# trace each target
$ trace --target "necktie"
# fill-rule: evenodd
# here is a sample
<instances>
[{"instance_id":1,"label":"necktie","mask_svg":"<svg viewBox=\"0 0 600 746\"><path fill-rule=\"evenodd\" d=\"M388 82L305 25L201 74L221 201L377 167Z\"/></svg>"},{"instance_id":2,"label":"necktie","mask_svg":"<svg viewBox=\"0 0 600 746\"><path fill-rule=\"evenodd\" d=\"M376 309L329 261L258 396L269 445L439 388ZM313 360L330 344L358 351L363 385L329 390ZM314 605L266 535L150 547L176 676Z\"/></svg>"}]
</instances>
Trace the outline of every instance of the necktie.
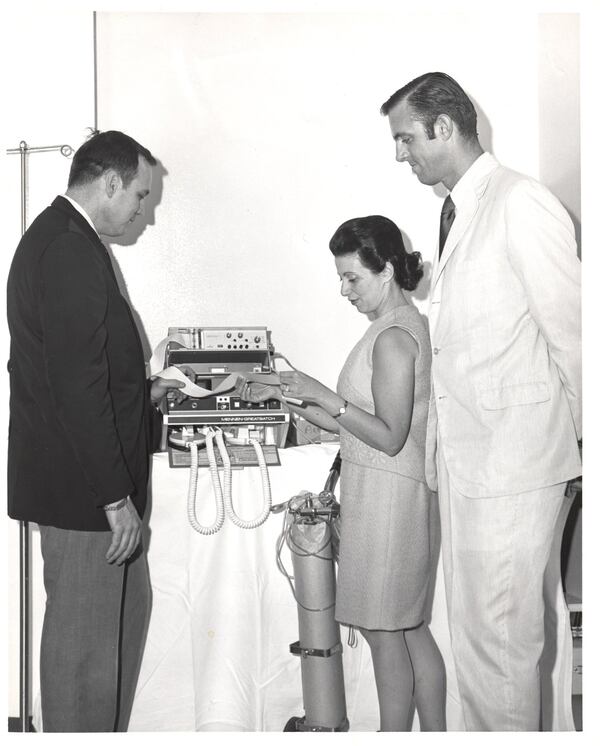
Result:
<instances>
[{"instance_id":1,"label":"necktie","mask_svg":"<svg viewBox=\"0 0 600 746\"><path fill-rule=\"evenodd\" d=\"M441 257L448 233L455 217L455 206L449 194L444 201L441 213L440 220L439 245L439 256Z\"/></svg>"}]
</instances>

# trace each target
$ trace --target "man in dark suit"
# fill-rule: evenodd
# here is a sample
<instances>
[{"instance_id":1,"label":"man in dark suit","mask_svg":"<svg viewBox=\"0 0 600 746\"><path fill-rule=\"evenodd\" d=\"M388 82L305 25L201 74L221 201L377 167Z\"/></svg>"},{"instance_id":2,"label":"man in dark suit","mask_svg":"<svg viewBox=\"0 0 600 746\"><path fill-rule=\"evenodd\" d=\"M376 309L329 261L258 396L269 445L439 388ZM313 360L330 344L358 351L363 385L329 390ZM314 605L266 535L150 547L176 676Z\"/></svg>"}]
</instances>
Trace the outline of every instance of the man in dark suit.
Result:
<instances>
[{"instance_id":1,"label":"man in dark suit","mask_svg":"<svg viewBox=\"0 0 600 746\"><path fill-rule=\"evenodd\" d=\"M150 192L155 159L149 151L124 133L113 131L95 134L75 152L66 193L40 214L25 233L15 253L8 278L7 299L11 346L9 367L11 392L8 467L8 510L10 517L39 524L47 599L39 658L43 731L99 731L126 730L141 659L150 606L150 589L146 559L140 542L147 487L149 454L155 448L160 419L155 406L177 382L147 382L142 347L130 308L118 288L109 256L99 236L120 237L143 210L144 201Z\"/></svg>"}]
</instances>

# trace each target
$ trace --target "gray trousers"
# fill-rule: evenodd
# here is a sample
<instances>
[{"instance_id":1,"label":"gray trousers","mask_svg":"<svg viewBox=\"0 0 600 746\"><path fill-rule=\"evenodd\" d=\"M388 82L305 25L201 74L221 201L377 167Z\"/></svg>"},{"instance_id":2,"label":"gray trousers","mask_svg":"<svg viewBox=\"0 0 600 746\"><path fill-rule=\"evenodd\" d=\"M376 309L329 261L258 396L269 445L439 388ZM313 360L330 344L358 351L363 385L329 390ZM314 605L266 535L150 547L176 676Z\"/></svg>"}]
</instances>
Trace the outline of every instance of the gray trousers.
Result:
<instances>
[{"instance_id":1,"label":"gray trousers","mask_svg":"<svg viewBox=\"0 0 600 746\"><path fill-rule=\"evenodd\" d=\"M107 564L105 555L111 542L112 532L83 532L40 526L41 546L44 568L44 581L47 597L41 641L40 664L40 680L43 732L106 732L127 730L150 616L151 593L146 555L141 546L125 564L120 566Z\"/></svg>"}]
</instances>

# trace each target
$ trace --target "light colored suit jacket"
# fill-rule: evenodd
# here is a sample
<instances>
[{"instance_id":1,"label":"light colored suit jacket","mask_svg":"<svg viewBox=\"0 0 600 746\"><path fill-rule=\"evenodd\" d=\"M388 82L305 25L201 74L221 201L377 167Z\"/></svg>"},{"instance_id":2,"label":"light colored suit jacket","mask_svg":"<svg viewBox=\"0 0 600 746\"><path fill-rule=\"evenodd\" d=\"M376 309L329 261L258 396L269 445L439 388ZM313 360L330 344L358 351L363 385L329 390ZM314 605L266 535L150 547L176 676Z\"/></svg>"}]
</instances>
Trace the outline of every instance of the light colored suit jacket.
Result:
<instances>
[{"instance_id":1,"label":"light colored suit jacket","mask_svg":"<svg viewBox=\"0 0 600 746\"><path fill-rule=\"evenodd\" d=\"M499 165L494 157L485 152L470 168L457 192L456 215L440 261L434 263L429 319L432 344L432 393L429 413L426 473L429 486L436 490L435 448L441 444L451 480L464 495L481 498L518 493L566 481L582 473L577 439L581 437L581 343L580 270L572 222L558 200L540 183Z\"/></svg>"}]
</instances>

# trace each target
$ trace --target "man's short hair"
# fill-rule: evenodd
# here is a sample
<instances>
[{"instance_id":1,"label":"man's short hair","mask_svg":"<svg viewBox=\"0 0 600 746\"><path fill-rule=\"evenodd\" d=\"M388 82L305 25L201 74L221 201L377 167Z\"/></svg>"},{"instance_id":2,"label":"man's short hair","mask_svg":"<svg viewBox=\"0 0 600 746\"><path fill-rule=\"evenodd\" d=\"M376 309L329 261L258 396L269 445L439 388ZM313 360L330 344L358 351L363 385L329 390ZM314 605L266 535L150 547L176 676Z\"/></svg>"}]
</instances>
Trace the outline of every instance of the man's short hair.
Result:
<instances>
[{"instance_id":1,"label":"man's short hair","mask_svg":"<svg viewBox=\"0 0 600 746\"><path fill-rule=\"evenodd\" d=\"M449 75L439 72L431 72L420 76L411 81L393 94L381 107L381 114L387 116L392 108L399 103L406 100L417 119L421 121L430 139L434 139L434 125L439 115L446 114L453 120L463 137L468 140L477 139L477 115L473 104L461 86Z\"/></svg>"},{"instance_id":2,"label":"man's short hair","mask_svg":"<svg viewBox=\"0 0 600 746\"><path fill-rule=\"evenodd\" d=\"M115 170L122 179L124 187L128 186L137 174L140 156L144 158L150 166L156 165L156 160L148 150L129 136L119 131L95 132L76 152L73 158L68 181L68 187L79 186L92 182L108 170Z\"/></svg>"}]
</instances>

